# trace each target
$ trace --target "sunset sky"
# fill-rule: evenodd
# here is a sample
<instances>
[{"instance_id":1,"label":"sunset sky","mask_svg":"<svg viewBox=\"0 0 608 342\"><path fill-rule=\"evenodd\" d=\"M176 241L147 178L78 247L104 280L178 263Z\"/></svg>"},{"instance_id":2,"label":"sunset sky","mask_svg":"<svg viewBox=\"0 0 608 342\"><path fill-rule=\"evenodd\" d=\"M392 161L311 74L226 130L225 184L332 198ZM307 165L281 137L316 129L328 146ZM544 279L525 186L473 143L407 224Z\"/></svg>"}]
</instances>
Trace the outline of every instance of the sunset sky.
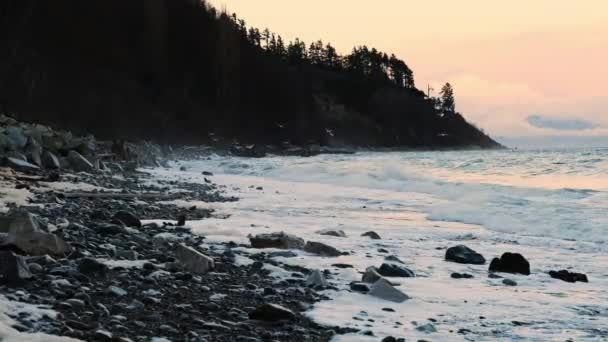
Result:
<instances>
[{"instance_id":1,"label":"sunset sky","mask_svg":"<svg viewBox=\"0 0 608 342\"><path fill-rule=\"evenodd\" d=\"M490 135L512 137L565 135L608 136L608 0L569 1L555 0L516 0L501 2L483 0L437 1L378 0L374 1L348 0L210 0L215 6L235 12L251 26L270 29L288 39L299 37L309 43L320 38L333 43L341 53L348 53L354 45L366 45L397 54L414 70L417 87L425 89L429 83L437 89L448 80L455 87L458 110L470 121L485 129Z\"/></svg>"}]
</instances>

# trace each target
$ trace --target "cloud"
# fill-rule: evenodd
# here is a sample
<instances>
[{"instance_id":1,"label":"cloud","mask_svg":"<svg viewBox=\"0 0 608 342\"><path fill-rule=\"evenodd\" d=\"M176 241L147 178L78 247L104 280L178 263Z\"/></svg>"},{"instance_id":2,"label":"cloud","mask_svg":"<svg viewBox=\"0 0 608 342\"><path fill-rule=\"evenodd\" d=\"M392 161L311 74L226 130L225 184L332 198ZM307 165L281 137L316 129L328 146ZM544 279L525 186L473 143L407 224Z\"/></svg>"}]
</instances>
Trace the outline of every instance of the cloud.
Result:
<instances>
[{"instance_id":1,"label":"cloud","mask_svg":"<svg viewBox=\"0 0 608 342\"><path fill-rule=\"evenodd\" d=\"M527 117L526 121L531 125L538 128L545 128L558 130L562 131L573 131L588 130L600 127L596 123L586 120L579 119L563 118L553 118L540 115L531 115Z\"/></svg>"}]
</instances>

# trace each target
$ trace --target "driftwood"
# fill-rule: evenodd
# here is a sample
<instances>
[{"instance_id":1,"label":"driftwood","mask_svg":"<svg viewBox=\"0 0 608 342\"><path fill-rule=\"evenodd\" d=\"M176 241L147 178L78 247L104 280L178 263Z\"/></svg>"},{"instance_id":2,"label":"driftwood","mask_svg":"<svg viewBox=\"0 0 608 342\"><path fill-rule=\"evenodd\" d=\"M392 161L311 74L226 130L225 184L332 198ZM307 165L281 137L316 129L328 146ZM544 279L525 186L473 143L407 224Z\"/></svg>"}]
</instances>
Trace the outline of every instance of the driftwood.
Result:
<instances>
[{"instance_id":1,"label":"driftwood","mask_svg":"<svg viewBox=\"0 0 608 342\"><path fill-rule=\"evenodd\" d=\"M161 193L122 193L100 192L93 193L89 192L75 192L73 193L63 193L61 194L67 198L105 198L128 199L134 199L138 198L147 199L172 199L169 195Z\"/></svg>"}]
</instances>

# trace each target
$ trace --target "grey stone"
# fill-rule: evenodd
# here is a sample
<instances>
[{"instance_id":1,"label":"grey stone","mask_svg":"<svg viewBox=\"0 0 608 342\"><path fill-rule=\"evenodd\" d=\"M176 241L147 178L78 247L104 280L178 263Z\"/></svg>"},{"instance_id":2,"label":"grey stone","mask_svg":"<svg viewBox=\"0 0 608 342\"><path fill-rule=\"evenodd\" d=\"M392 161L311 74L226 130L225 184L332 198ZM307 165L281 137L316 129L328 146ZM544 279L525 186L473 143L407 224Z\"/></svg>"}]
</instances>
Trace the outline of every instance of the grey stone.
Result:
<instances>
[{"instance_id":1,"label":"grey stone","mask_svg":"<svg viewBox=\"0 0 608 342\"><path fill-rule=\"evenodd\" d=\"M39 274L43 272L44 270L42 266L40 264L36 263L30 263L28 264L30 272L34 274Z\"/></svg>"},{"instance_id":2,"label":"grey stone","mask_svg":"<svg viewBox=\"0 0 608 342\"><path fill-rule=\"evenodd\" d=\"M283 232L278 233L264 234L260 234L253 237L250 237L250 241L253 248L267 248L290 249L302 249L305 244L304 240L293 235L287 234Z\"/></svg>"},{"instance_id":3,"label":"grey stone","mask_svg":"<svg viewBox=\"0 0 608 342\"><path fill-rule=\"evenodd\" d=\"M106 290L107 293L113 295L117 297L122 297L127 295L127 291L119 287L115 286L109 286Z\"/></svg>"},{"instance_id":4,"label":"grey stone","mask_svg":"<svg viewBox=\"0 0 608 342\"><path fill-rule=\"evenodd\" d=\"M389 301L400 303L410 299L410 297L391 285L386 279L380 279L371 286L369 294L372 296Z\"/></svg>"},{"instance_id":5,"label":"grey stone","mask_svg":"<svg viewBox=\"0 0 608 342\"><path fill-rule=\"evenodd\" d=\"M18 126L10 126L6 128L5 132L8 139L9 147L14 150L23 149L26 145L28 140L26 135L24 133L22 128Z\"/></svg>"},{"instance_id":6,"label":"grey stone","mask_svg":"<svg viewBox=\"0 0 608 342\"><path fill-rule=\"evenodd\" d=\"M336 257L341 255L340 251L333 247L319 242L308 241L304 247L304 251L310 253L328 257Z\"/></svg>"},{"instance_id":7,"label":"grey stone","mask_svg":"<svg viewBox=\"0 0 608 342\"><path fill-rule=\"evenodd\" d=\"M73 150L68 153L67 157L69 164L69 166L73 169L78 172L90 172L96 170L93 164L83 156L79 153Z\"/></svg>"},{"instance_id":8,"label":"grey stone","mask_svg":"<svg viewBox=\"0 0 608 342\"><path fill-rule=\"evenodd\" d=\"M33 171L41 169L39 167L24 160L15 158L13 157L7 157L5 163L8 167L12 168L18 171Z\"/></svg>"},{"instance_id":9,"label":"grey stone","mask_svg":"<svg viewBox=\"0 0 608 342\"><path fill-rule=\"evenodd\" d=\"M13 233L4 234L5 236L0 239L0 246L11 246L15 247L29 255L39 256L46 254L60 256L64 256L68 254L72 251L72 247L59 237L53 234L41 232L28 232L15 234Z\"/></svg>"},{"instance_id":10,"label":"grey stone","mask_svg":"<svg viewBox=\"0 0 608 342\"><path fill-rule=\"evenodd\" d=\"M176 258L180 264L183 269L189 272L196 273L205 273L214 268L214 260L211 258L193 249L182 244L179 244L176 248Z\"/></svg>"},{"instance_id":11,"label":"grey stone","mask_svg":"<svg viewBox=\"0 0 608 342\"><path fill-rule=\"evenodd\" d=\"M21 209L14 209L10 211L10 212L3 216L0 216L0 233L18 233L41 232L43 231L39 223L37 216L25 210Z\"/></svg>"},{"instance_id":12,"label":"grey stone","mask_svg":"<svg viewBox=\"0 0 608 342\"><path fill-rule=\"evenodd\" d=\"M0 285L7 285L11 286L16 285L20 285L32 277L32 275L26 262L24 257L16 255L10 251L0 251Z\"/></svg>"},{"instance_id":13,"label":"grey stone","mask_svg":"<svg viewBox=\"0 0 608 342\"><path fill-rule=\"evenodd\" d=\"M369 285L365 283L353 282L350 285L350 289L357 292L368 293L370 290Z\"/></svg>"},{"instance_id":14,"label":"grey stone","mask_svg":"<svg viewBox=\"0 0 608 342\"><path fill-rule=\"evenodd\" d=\"M338 237L346 237L346 235L344 231L340 230L329 229L326 229L316 232L321 235L324 235Z\"/></svg>"},{"instance_id":15,"label":"grey stone","mask_svg":"<svg viewBox=\"0 0 608 342\"><path fill-rule=\"evenodd\" d=\"M376 232L372 231L368 231L368 232L362 234L361 236L366 237L368 237L372 239L377 240L381 239L381 238Z\"/></svg>"},{"instance_id":16,"label":"grey stone","mask_svg":"<svg viewBox=\"0 0 608 342\"><path fill-rule=\"evenodd\" d=\"M323 274L320 270L316 269L307 277L306 281L306 285L310 287L319 287L324 288L328 286L327 280L326 280L324 275Z\"/></svg>"},{"instance_id":17,"label":"grey stone","mask_svg":"<svg viewBox=\"0 0 608 342\"><path fill-rule=\"evenodd\" d=\"M433 333L437 332L436 328L435 327L432 323L426 323L428 324L421 325L417 327L416 326L416 330L421 332L428 333Z\"/></svg>"},{"instance_id":18,"label":"grey stone","mask_svg":"<svg viewBox=\"0 0 608 342\"><path fill-rule=\"evenodd\" d=\"M61 165L59 160L53 153L49 151L45 151L42 156L42 166L48 169L60 169Z\"/></svg>"},{"instance_id":19,"label":"grey stone","mask_svg":"<svg viewBox=\"0 0 608 342\"><path fill-rule=\"evenodd\" d=\"M377 268L372 266L373 267L368 267L362 277L362 282L367 283L374 283L383 277L378 273L378 272Z\"/></svg>"},{"instance_id":20,"label":"grey stone","mask_svg":"<svg viewBox=\"0 0 608 342\"><path fill-rule=\"evenodd\" d=\"M502 282L504 285L511 286L516 286L518 285L516 281L506 278L505 279L504 278Z\"/></svg>"}]
</instances>

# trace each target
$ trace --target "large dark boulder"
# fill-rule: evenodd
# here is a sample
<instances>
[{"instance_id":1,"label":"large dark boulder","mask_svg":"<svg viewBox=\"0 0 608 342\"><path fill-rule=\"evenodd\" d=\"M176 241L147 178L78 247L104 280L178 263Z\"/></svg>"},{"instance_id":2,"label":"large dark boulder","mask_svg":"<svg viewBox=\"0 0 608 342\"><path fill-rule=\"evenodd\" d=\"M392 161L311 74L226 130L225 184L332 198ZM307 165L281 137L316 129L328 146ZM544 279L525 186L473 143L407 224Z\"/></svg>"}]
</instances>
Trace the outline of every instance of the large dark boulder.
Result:
<instances>
[{"instance_id":1,"label":"large dark boulder","mask_svg":"<svg viewBox=\"0 0 608 342\"><path fill-rule=\"evenodd\" d=\"M521 254L517 253L505 253L499 258L494 258L490 264L489 271L494 272L517 273L526 275L530 275L530 264Z\"/></svg>"},{"instance_id":2,"label":"large dark boulder","mask_svg":"<svg viewBox=\"0 0 608 342\"><path fill-rule=\"evenodd\" d=\"M578 281L581 282L588 282L588 278L585 274L579 273L570 272L566 270L561 270L559 271L548 271L549 275L553 278L562 280L566 282L574 283Z\"/></svg>"},{"instance_id":3,"label":"large dark boulder","mask_svg":"<svg viewBox=\"0 0 608 342\"><path fill-rule=\"evenodd\" d=\"M369 231L364 233L360 236L367 237L368 237L374 240L379 240L382 238L376 232L372 231Z\"/></svg>"},{"instance_id":4,"label":"large dark boulder","mask_svg":"<svg viewBox=\"0 0 608 342\"><path fill-rule=\"evenodd\" d=\"M315 254L328 257L336 257L341 255L340 251L333 247L319 242L308 241L304 247L304 250L309 253Z\"/></svg>"},{"instance_id":5,"label":"large dark boulder","mask_svg":"<svg viewBox=\"0 0 608 342\"><path fill-rule=\"evenodd\" d=\"M118 220L122 222L128 227L134 227L141 228L142 225L140 219L132 213L127 211L118 211L113 217L114 220Z\"/></svg>"},{"instance_id":6,"label":"large dark boulder","mask_svg":"<svg viewBox=\"0 0 608 342\"><path fill-rule=\"evenodd\" d=\"M390 277L415 277L415 273L409 269L403 266L391 263L385 263L378 269L378 273L383 276Z\"/></svg>"},{"instance_id":7,"label":"large dark boulder","mask_svg":"<svg viewBox=\"0 0 608 342\"><path fill-rule=\"evenodd\" d=\"M483 265L486 261L484 257L480 254L464 245L460 245L448 248L445 255L445 260L465 264L472 264Z\"/></svg>"},{"instance_id":8,"label":"large dark boulder","mask_svg":"<svg viewBox=\"0 0 608 342\"><path fill-rule=\"evenodd\" d=\"M273 304L263 304L255 309L255 310L249 313L249 318L253 320L265 321L272 322L286 320L291 320L295 318L295 314L290 310L279 305Z\"/></svg>"}]
</instances>

